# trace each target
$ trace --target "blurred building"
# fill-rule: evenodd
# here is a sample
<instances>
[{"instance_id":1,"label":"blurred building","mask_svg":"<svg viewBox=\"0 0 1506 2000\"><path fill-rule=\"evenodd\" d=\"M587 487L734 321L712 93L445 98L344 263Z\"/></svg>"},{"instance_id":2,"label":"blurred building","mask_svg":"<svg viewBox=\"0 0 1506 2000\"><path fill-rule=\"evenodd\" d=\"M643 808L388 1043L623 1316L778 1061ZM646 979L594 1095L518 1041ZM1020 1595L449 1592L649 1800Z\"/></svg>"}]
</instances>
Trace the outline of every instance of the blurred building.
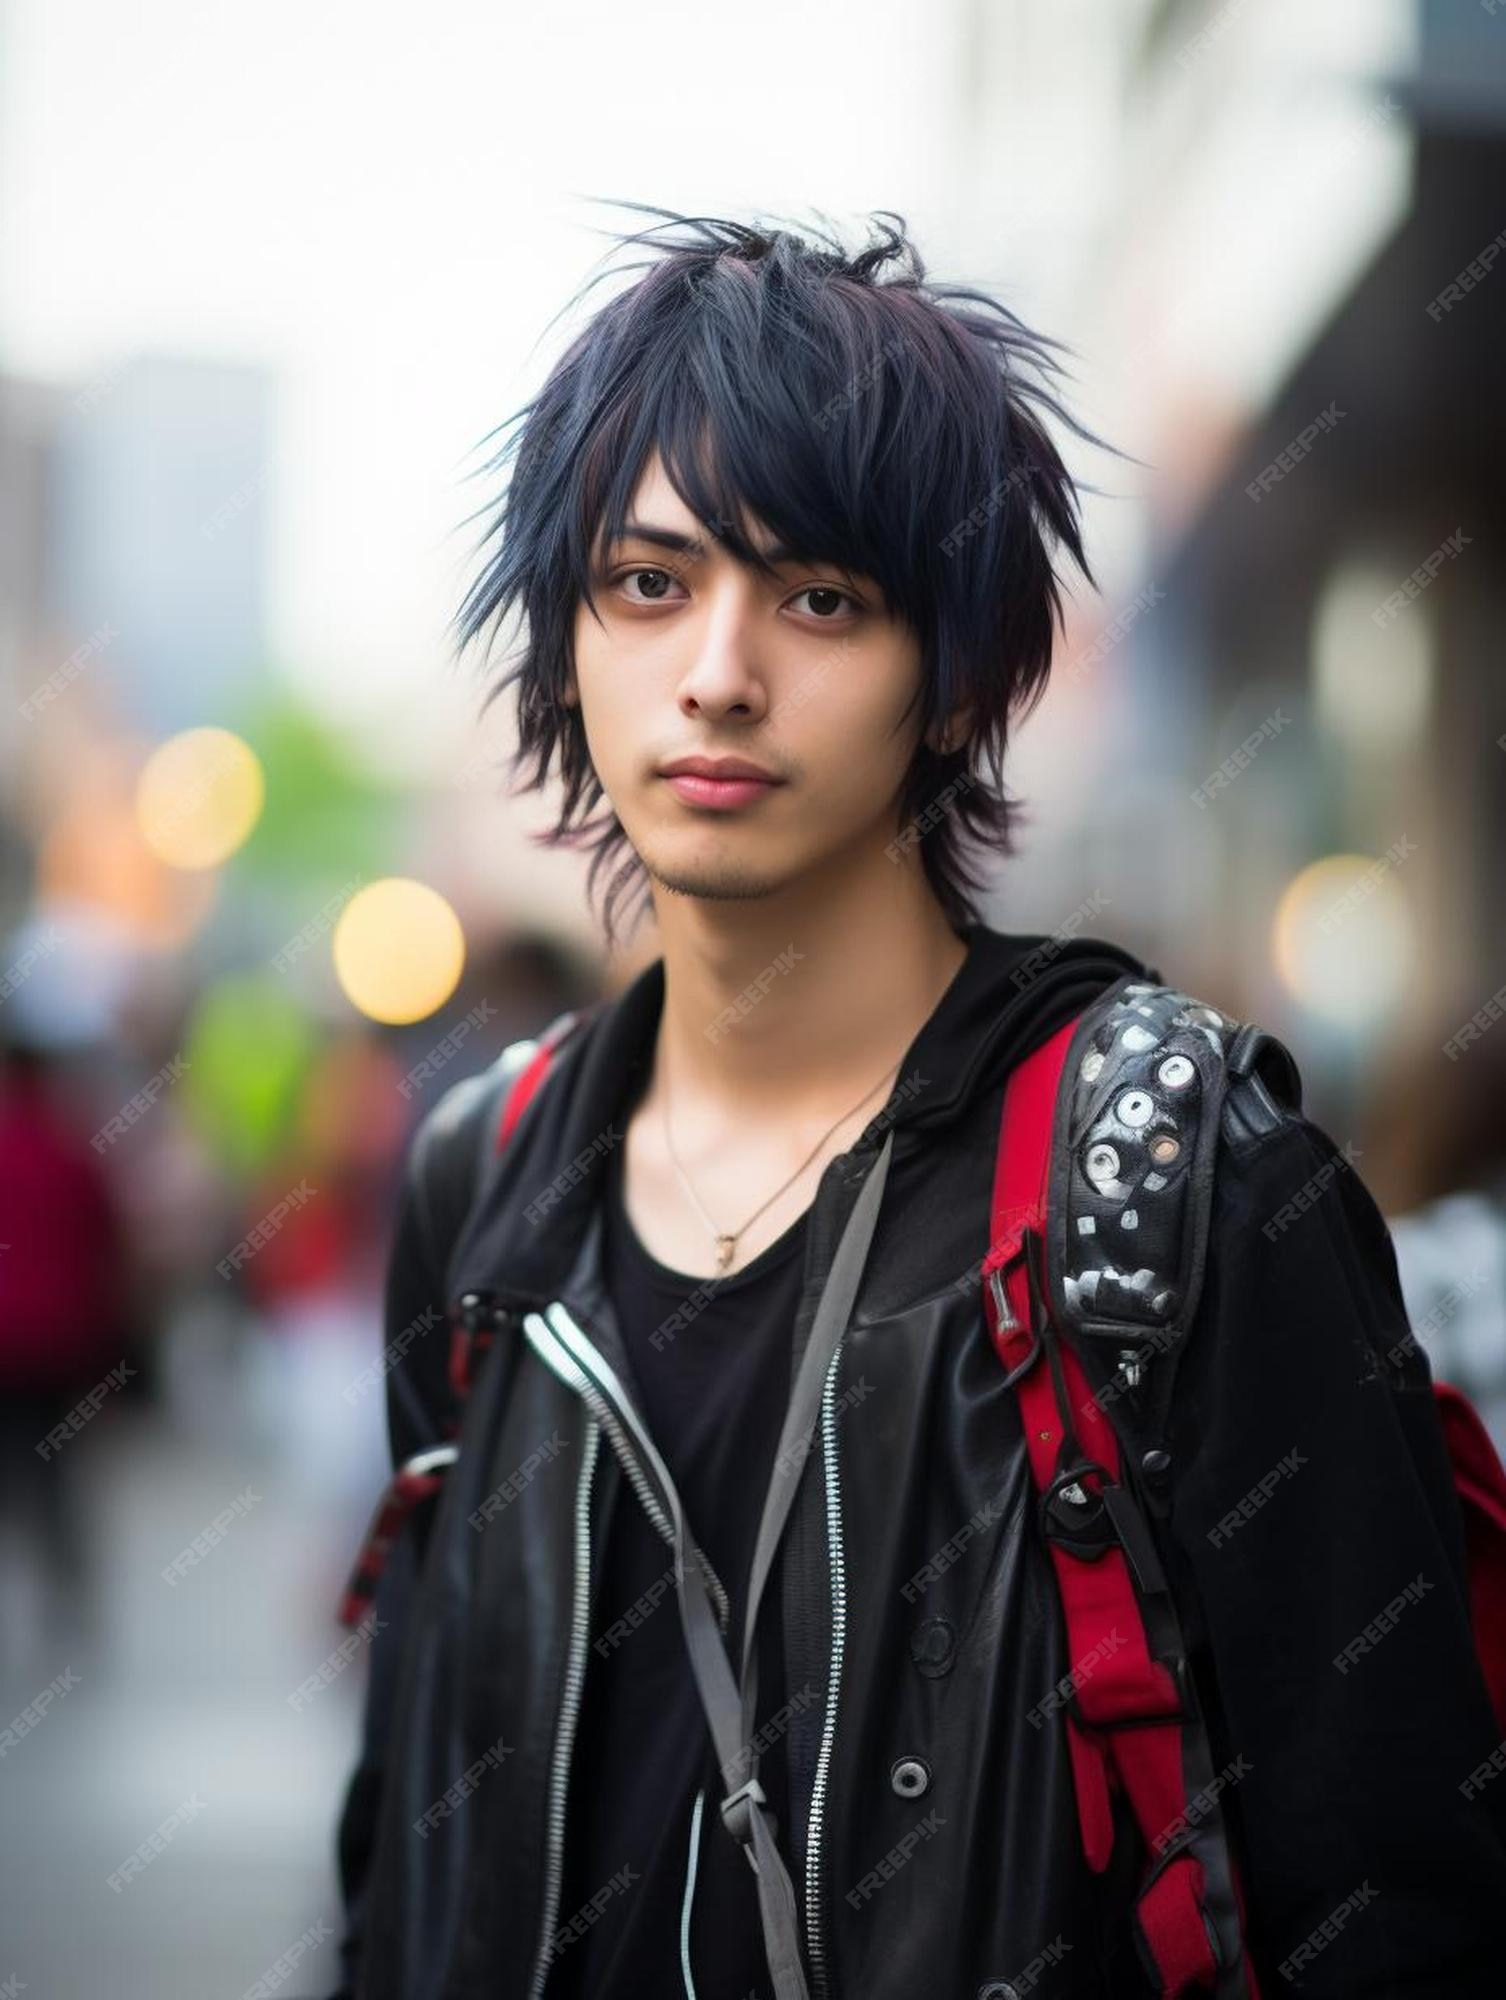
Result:
<instances>
[{"instance_id":1,"label":"blurred building","mask_svg":"<svg viewBox=\"0 0 1506 2000\"><path fill-rule=\"evenodd\" d=\"M24 735L21 707L33 693L44 651L44 589L45 481L56 399L52 391L13 375L0 373L0 712L6 720L0 731L0 929L19 910L28 888L29 866L20 832L4 811L21 760Z\"/></svg>"},{"instance_id":2,"label":"blurred building","mask_svg":"<svg viewBox=\"0 0 1506 2000\"><path fill-rule=\"evenodd\" d=\"M51 496L49 597L56 620L83 638L107 629L126 720L161 735L233 712L264 685L267 666L267 567L274 410L271 377L264 369L207 358L149 355L123 361L77 389L61 404Z\"/></svg>"},{"instance_id":3,"label":"blurred building","mask_svg":"<svg viewBox=\"0 0 1506 2000\"><path fill-rule=\"evenodd\" d=\"M1040 829L1004 892L1048 928L1094 894L1094 929L1125 938L1181 983L1199 984L1293 1039L1324 1122L1354 1132L1404 1048L1434 1048L1499 986L1506 695L1496 655L1506 486L1499 356L1506 348L1506 14L1460 0L1336 0L1320 9L1287 0L1147 0L1113 8L969 3L960 103L968 128L954 229L1034 321L1071 342L1069 403L1138 464L1074 450L1083 475L1106 490L1089 503L1088 530L1103 596L1079 591L1050 703L1022 745L1021 771ZM1388 1145L1382 1192L1408 1198L1397 1145Z\"/></svg>"}]
</instances>

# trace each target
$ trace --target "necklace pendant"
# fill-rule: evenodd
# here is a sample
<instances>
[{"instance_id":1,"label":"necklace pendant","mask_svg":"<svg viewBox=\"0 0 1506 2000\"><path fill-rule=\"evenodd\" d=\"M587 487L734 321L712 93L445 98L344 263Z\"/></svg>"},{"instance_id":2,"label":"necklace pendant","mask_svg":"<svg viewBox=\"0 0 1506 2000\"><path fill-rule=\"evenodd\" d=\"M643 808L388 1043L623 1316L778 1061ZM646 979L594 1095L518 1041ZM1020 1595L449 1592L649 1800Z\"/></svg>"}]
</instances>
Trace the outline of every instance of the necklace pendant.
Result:
<instances>
[{"instance_id":1,"label":"necklace pendant","mask_svg":"<svg viewBox=\"0 0 1506 2000\"><path fill-rule=\"evenodd\" d=\"M736 1239L735 1235L718 1234L716 1238L718 1266L719 1270L725 1270L730 1262L733 1254Z\"/></svg>"}]
</instances>

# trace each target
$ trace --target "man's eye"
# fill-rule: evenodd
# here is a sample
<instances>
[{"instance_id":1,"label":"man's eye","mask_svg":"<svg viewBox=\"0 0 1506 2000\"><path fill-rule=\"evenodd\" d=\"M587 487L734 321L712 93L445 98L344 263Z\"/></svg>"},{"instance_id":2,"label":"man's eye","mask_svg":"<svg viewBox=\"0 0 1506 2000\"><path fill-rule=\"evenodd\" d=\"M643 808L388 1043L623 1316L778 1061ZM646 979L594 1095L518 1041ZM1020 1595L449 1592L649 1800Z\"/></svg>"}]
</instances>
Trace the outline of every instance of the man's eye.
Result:
<instances>
[{"instance_id":1,"label":"man's eye","mask_svg":"<svg viewBox=\"0 0 1506 2000\"><path fill-rule=\"evenodd\" d=\"M849 593L834 586L818 586L805 586L791 601L792 605L802 598L812 599L809 609L812 615L819 619L828 620L845 608L855 610L862 608L857 599Z\"/></svg>"},{"instance_id":2,"label":"man's eye","mask_svg":"<svg viewBox=\"0 0 1506 2000\"><path fill-rule=\"evenodd\" d=\"M664 568L640 566L619 573L616 583L627 591L627 602L664 602L669 592L678 587L677 580ZM626 589L630 585L638 586L637 590Z\"/></svg>"}]
</instances>

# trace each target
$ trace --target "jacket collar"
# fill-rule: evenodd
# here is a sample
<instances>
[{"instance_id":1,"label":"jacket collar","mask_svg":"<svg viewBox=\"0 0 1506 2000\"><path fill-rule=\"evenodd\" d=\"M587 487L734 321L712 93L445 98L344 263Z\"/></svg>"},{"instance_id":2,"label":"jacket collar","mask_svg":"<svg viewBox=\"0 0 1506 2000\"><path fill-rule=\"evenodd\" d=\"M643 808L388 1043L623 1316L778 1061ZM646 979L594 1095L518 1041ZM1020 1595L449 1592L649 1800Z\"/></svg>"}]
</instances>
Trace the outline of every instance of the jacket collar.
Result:
<instances>
[{"instance_id":1,"label":"jacket collar","mask_svg":"<svg viewBox=\"0 0 1506 2000\"><path fill-rule=\"evenodd\" d=\"M501 1155L491 1160L451 1261L452 1293L489 1285L503 1303L542 1305L558 1295L590 1252L604 1161L624 1137L627 1112L646 1084L664 995L664 960L659 957L642 970L620 994L585 1008L556 1050L548 1076ZM975 923L961 931L969 954L907 1050L889 1098L848 1150L875 1152L892 1126L896 1152L933 1140L975 1098L1108 986L1124 978L1159 978L1156 972L1111 942L1008 933Z\"/></svg>"}]
</instances>

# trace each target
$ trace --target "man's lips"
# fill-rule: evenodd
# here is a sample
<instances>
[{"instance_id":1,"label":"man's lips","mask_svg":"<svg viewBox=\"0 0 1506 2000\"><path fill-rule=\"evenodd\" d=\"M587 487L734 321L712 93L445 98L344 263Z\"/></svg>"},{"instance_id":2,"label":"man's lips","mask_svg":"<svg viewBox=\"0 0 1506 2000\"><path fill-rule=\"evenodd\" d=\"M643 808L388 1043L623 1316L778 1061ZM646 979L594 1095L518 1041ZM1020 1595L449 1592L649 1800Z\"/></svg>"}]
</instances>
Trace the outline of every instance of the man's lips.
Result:
<instances>
[{"instance_id":1,"label":"man's lips","mask_svg":"<svg viewBox=\"0 0 1506 2000\"><path fill-rule=\"evenodd\" d=\"M679 771L665 775L664 780L682 801L688 804L725 810L742 807L777 789L780 781L767 778L733 777L717 778L690 771Z\"/></svg>"}]
</instances>

